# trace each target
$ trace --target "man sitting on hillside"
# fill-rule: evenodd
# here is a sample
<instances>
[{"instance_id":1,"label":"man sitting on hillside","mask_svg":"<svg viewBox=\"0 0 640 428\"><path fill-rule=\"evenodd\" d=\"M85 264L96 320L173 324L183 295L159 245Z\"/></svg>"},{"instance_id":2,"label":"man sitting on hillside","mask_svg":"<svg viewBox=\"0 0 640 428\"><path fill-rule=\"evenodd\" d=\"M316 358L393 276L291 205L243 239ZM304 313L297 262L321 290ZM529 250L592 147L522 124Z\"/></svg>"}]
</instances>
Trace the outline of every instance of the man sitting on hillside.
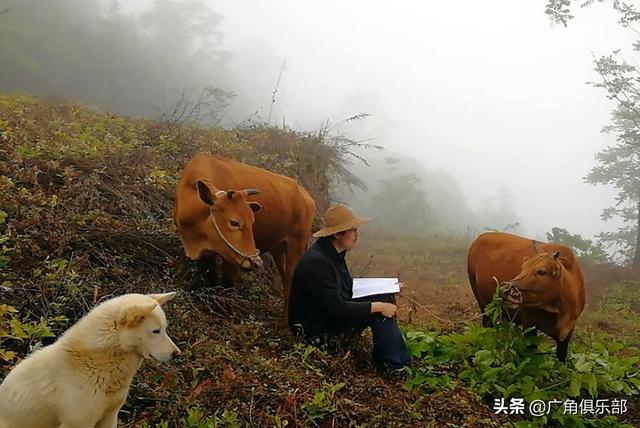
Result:
<instances>
[{"instance_id":1,"label":"man sitting on hillside","mask_svg":"<svg viewBox=\"0 0 640 428\"><path fill-rule=\"evenodd\" d=\"M289 304L289 325L294 333L301 335L310 343L317 346L326 345L329 339L343 333L359 333L369 325L373 336L373 359L383 373L401 376L403 368L411 365L411 357L397 324L395 298L393 294L376 295L356 300L352 298L353 281L345 260L346 253L354 247L358 238L358 226L367 222L368 219L356 217L346 205L338 205L328 209L325 215L325 228L312 235L318 239L314 245L305 252L297 265L293 274Z\"/></svg>"}]
</instances>

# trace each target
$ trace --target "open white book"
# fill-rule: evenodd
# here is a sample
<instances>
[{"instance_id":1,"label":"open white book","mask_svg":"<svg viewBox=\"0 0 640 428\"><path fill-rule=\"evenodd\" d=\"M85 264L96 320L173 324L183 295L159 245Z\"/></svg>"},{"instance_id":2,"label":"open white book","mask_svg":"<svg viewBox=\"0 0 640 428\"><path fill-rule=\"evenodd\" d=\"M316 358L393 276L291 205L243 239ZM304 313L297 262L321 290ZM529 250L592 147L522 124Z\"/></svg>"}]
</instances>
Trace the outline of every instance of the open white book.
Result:
<instances>
[{"instance_id":1,"label":"open white book","mask_svg":"<svg viewBox=\"0 0 640 428\"><path fill-rule=\"evenodd\" d=\"M398 278L353 278L353 291L352 298L358 298L372 295L381 294L398 293L400 289Z\"/></svg>"}]
</instances>

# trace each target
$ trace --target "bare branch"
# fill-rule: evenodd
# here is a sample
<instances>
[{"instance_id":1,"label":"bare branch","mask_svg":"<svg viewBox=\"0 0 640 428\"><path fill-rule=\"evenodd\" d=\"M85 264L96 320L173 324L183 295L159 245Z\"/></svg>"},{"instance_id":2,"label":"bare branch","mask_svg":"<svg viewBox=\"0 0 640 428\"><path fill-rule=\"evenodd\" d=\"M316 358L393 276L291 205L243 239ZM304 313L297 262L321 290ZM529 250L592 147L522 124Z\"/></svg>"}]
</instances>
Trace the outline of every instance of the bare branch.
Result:
<instances>
[{"instance_id":1,"label":"bare branch","mask_svg":"<svg viewBox=\"0 0 640 428\"><path fill-rule=\"evenodd\" d=\"M157 120L169 124L171 129L176 129L185 124L191 122L199 123L211 126L218 126L221 116L228 103L233 94L211 86L207 86L201 90L198 96L194 100L191 96L191 91L185 87L181 91L176 101L169 111L164 111L156 106L156 109L159 113Z\"/></svg>"},{"instance_id":2,"label":"bare branch","mask_svg":"<svg viewBox=\"0 0 640 428\"><path fill-rule=\"evenodd\" d=\"M281 66L276 84L272 93L272 97L268 116L267 123L271 124L271 119L273 107L276 101L276 95L280 84L281 78L285 70L286 64L286 60Z\"/></svg>"}]
</instances>

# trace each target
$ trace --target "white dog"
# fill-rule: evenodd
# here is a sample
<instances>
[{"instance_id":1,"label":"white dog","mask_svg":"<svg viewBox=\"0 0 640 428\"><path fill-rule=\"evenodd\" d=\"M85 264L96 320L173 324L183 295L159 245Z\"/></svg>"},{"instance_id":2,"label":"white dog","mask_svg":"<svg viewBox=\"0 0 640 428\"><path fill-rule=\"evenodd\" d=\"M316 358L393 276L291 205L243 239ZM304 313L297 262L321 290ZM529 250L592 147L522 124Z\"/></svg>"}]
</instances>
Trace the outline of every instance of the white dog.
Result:
<instances>
[{"instance_id":1,"label":"white dog","mask_svg":"<svg viewBox=\"0 0 640 428\"><path fill-rule=\"evenodd\" d=\"M132 379L144 358L152 357L157 360L165 362L180 354L180 350L167 335L165 315L160 306L174 297L175 293L161 294L129 294L117 297L100 304L82 318L54 343L34 353L14 367L0 386L0 428L116 428L118 412L125 402Z\"/></svg>"}]
</instances>

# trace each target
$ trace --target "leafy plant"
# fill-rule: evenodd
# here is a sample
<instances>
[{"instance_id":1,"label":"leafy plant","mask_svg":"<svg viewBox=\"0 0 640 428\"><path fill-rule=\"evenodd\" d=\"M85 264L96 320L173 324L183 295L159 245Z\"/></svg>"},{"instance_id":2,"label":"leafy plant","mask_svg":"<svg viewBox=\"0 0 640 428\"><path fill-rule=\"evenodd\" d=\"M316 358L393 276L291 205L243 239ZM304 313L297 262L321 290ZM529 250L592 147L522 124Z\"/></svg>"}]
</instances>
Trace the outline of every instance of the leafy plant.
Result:
<instances>
[{"instance_id":1,"label":"leafy plant","mask_svg":"<svg viewBox=\"0 0 640 428\"><path fill-rule=\"evenodd\" d=\"M198 408L192 408L188 410L187 415L180 419L180 426L184 428L239 428L243 426L238 416L238 412L234 410L229 410L225 409L221 411L218 409L213 416L206 416L204 412ZM166 421L162 421L153 425L153 428L169 428L170 424ZM152 426L144 422L143 428L151 428Z\"/></svg>"},{"instance_id":2,"label":"leafy plant","mask_svg":"<svg viewBox=\"0 0 640 428\"><path fill-rule=\"evenodd\" d=\"M313 372L320 377L324 376L322 369L319 364L326 360L327 356L326 352L312 345L304 343L295 343L292 349L292 354L295 355L302 367Z\"/></svg>"},{"instance_id":3,"label":"leafy plant","mask_svg":"<svg viewBox=\"0 0 640 428\"><path fill-rule=\"evenodd\" d=\"M332 384L325 382L323 385L322 389L316 391L312 399L305 401L302 405L302 409L306 416L308 421L314 424L318 421L337 411L334 401L336 392L345 387L345 383Z\"/></svg>"},{"instance_id":4,"label":"leafy plant","mask_svg":"<svg viewBox=\"0 0 640 428\"><path fill-rule=\"evenodd\" d=\"M16 308L5 304L0 304L0 358L3 362L8 363L12 362L17 356L16 352L7 350L2 347L3 342L11 337L11 320L10 316L18 312Z\"/></svg>"},{"instance_id":5,"label":"leafy plant","mask_svg":"<svg viewBox=\"0 0 640 428\"><path fill-rule=\"evenodd\" d=\"M622 345L611 343L592 343L588 349L576 346L565 364L560 363L555 357L550 346L542 341L542 337L530 335L529 331L504 319L502 302L497 291L491 303L486 309L486 313L493 321L495 327L487 328L476 325L468 325L463 333L442 334L435 332L407 331L407 342L412 354L424 364L404 386L409 389L420 387L428 391L445 388L451 385L451 381L443 381L444 374L449 374L483 397L523 398L527 403L536 400L562 400L586 396L597 397L603 394L635 395L640 393L640 372L638 368L639 356L625 357L615 355ZM527 419L537 424L546 424L552 421L563 426L603 426L596 422L573 415L565 415L559 407L546 416L534 417L527 414Z\"/></svg>"}]
</instances>

